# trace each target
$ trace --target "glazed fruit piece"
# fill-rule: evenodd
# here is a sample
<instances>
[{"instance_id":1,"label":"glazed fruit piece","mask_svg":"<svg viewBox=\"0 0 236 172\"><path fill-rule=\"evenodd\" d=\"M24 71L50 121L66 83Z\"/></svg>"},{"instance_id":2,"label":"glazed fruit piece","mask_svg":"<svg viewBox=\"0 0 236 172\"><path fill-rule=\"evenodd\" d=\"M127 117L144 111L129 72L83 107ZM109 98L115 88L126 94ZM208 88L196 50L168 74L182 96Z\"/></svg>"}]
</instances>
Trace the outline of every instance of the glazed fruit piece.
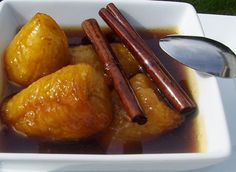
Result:
<instances>
[{"instance_id":1,"label":"glazed fruit piece","mask_svg":"<svg viewBox=\"0 0 236 172\"><path fill-rule=\"evenodd\" d=\"M96 69L99 71L104 72L103 67L102 67L96 54L94 49L93 49L92 45L81 45L76 47L70 48L70 50L72 57L72 63L75 64L83 62L81 63L87 63L91 65ZM127 75L128 77L138 73L140 68L139 64L138 63L132 55L124 45L120 43L112 43L111 46L114 53L118 59L123 69Z\"/></svg>"},{"instance_id":2,"label":"glazed fruit piece","mask_svg":"<svg viewBox=\"0 0 236 172\"><path fill-rule=\"evenodd\" d=\"M86 138L99 132L106 128L110 123L112 116L111 104L110 100L109 91L105 83L102 75L98 74L94 68L86 64L80 64L76 65L70 65L61 69L54 73L44 77L38 80L25 89L20 92L7 101L3 107L3 118L5 122L19 132L31 137L35 137L50 140L74 140Z\"/></svg>"},{"instance_id":3,"label":"glazed fruit piece","mask_svg":"<svg viewBox=\"0 0 236 172\"><path fill-rule=\"evenodd\" d=\"M141 67L134 57L133 56L125 46L124 44L118 43L112 43L111 46L114 53L118 59L122 67L122 68L125 72L128 78L140 72Z\"/></svg>"},{"instance_id":4,"label":"glazed fruit piece","mask_svg":"<svg viewBox=\"0 0 236 172\"><path fill-rule=\"evenodd\" d=\"M100 63L96 53L92 45L82 45L78 46L70 48L70 51L72 58L71 60L73 65L74 64L84 63L88 64L92 66L98 71L102 73L104 73L104 71L103 67Z\"/></svg>"},{"instance_id":5,"label":"glazed fruit piece","mask_svg":"<svg viewBox=\"0 0 236 172\"><path fill-rule=\"evenodd\" d=\"M54 72L62 67L66 65L70 62L69 50L66 36L62 30L54 20L50 16L41 13L37 13L28 23L26 23L16 35L6 50L5 56L4 58L5 62L5 66L7 73L9 79L23 86L27 86L41 77L49 74Z\"/></svg>"},{"instance_id":6,"label":"glazed fruit piece","mask_svg":"<svg viewBox=\"0 0 236 172\"><path fill-rule=\"evenodd\" d=\"M139 101L147 116L148 120L146 124L142 125L138 125L134 123L130 122L124 109L123 108L118 96L113 91L113 103L115 106L115 112L114 119L108 130L105 131L103 136L100 138L100 142L105 146L112 144L109 146L118 146L115 144L124 144L130 142L150 140L150 139L159 137L160 136L168 131L177 127L184 121L184 116L178 113L170 108L165 104L161 98L156 95L153 85L149 78L143 74L138 74L132 77L130 81Z\"/></svg>"}]
</instances>

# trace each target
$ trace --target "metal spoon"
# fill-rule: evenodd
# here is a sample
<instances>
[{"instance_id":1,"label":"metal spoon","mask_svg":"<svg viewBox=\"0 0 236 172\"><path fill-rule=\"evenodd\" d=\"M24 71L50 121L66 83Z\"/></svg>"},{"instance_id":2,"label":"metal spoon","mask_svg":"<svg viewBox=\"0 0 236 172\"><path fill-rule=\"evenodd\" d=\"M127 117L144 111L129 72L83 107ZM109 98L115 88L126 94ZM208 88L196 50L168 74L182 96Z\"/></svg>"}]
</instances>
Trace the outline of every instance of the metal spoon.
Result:
<instances>
[{"instance_id":1,"label":"metal spoon","mask_svg":"<svg viewBox=\"0 0 236 172\"><path fill-rule=\"evenodd\" d=\"M181 63L185 65L198 71L206 73L223 78L227 78L236 77L236 56L230 48L221 43L211 39L203 37L193 36L171 35L160 39L159 43L161 48L169 55Z\"/></svg>"}]
</instances>

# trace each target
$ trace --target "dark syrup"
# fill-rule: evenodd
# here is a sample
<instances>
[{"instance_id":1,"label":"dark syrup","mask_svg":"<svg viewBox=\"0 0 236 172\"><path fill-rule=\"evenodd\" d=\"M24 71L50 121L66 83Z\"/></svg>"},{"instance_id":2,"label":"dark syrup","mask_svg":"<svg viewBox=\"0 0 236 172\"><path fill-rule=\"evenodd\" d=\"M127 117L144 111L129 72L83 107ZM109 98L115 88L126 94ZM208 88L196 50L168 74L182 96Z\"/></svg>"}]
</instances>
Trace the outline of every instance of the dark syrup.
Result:
<instances>
[{"instance_id":1,"label":"dark syrup","mask_svg":"<svg viewBox=\"0 0 236 172\"><path fill-rule=\"evenodd\" d=\"M187 117L186 121L178 128L158 138L151 141L142 141L120 147L110 150L106 150L100 146L96 139L92 139L80 141L53 143L27 138L9 129L3 129L0 132L0 152L19 153L52 153L83 154L114 154L151 153L186 153L199 152L198 148L197 131L194 120L195 116L193 115ZM172 75L180 84L183 88L188 89L189 85L186 84L186 77L181 65L166 55L159 47L158 40L165 35L177 33L177 30L173 28L167 28L169 29L147 30L138 31L140 34L154 51L164 65ZM84 33L79 29L66 28L65 32L68 38L70 46L75 46L81 44L89 44L89 42L84 35ZM8 97L22 89L6 81L4 89L5 88L4 98ZM119 42L118 38L108 30L103 30L106 34L107 38L110 42Z\"/></svg>"}]
</instances>

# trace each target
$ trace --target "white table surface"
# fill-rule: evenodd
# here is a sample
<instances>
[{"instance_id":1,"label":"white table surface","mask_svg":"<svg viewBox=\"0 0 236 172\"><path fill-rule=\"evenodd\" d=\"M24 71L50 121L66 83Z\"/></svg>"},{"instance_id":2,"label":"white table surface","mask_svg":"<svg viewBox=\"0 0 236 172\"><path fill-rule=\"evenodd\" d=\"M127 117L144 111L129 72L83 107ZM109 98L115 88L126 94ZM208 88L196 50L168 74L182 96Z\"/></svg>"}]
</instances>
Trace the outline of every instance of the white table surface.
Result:
<instances>
[{"instance_id":1,"label":"white table surface","mask_svg":"<svg viewBox=\"0 0 236 172\"><path fill-rule=\"evenodd\" d=\"M236 114L236 79L218 79L218 81L224 106L230 134L232 147L232 153L229 159L220 164L200 170L195 170L192 172L223 172L221 171L230 172L235 172L236 170ZM201 21L205 36L219 41L223 43L232 49L236 54L236 35L235 37L236 29L236 16L211 15L207 14L199 14L200 21Z\"/></svg>"},{"instance_id":2,"label":"white table surface","mask_svg":"<svg viewBox=\"0 0 236 172\"><path fill-rule=\"evenodd\" d=\"M190 172L223 172L221 171L230 172L236 172L236 125L233 124L236 123L236 79L218 79L220 89L224 105L228 123L231 140L232 148L232 154L229 159L221 163L207 168L194 170ZM199 14L199 17L202 24L203 29L205 33L205 36L219 41L227 45L236 53L236 16L208 15L210 14ZM0 167L0 172L14 172L10 169L5 169ZM35 172L38 172L39 169L35 169ZM18 172L22 171L19 168L17 171Z\"/></svg>"}]
</instances>

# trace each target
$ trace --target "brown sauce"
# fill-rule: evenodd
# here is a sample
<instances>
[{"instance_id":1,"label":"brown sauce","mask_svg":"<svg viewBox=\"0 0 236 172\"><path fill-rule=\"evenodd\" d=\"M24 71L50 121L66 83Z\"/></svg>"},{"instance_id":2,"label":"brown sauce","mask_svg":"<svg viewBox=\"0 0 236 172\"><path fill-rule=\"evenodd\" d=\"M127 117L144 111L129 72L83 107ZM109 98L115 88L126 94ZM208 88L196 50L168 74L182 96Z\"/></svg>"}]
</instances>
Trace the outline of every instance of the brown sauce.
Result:
<instances>
[{"instance_id":1,"label":"brown sauce","mask_svg":"<svg viewBox=\"0 0 236 172\"><path fill-rule=\"evenodd\" d=\"M57 153L80 154L117 154L123 153L127 154L136 153L184 153L199 152L197 134L197 130L195 126L195 115L187 117L186 121L178 128L166 134L159 138L155 139L151 141L142 141L128 146L121 149L119 148L111 150L105 150L97 143L95 139L86 140L82 141L78 141L59 143L49 143L27 138L20 135L8 129L3 129L0 133L0 152L19 153ZM152 49L153 49L164 65L173 76L180 84L180 85L186 89L190 86L186 84L186 76L183 69L181 65L176 62L169 57L162 51L160 49L158 42L160 38L168 34L177 33L177 29L173 28L166 29L151 30L139 31L142 36ZM78 29L65 28L65 32L68 38L70 46L89 43L89 41L84 38L84 34ZM7 82L6 82L4 87L5 91L4 97L7 97L19 91L21 89ZM110 42L120 42L113 34L108 31L105 31L107 37Z\"/></svg>"}]
</instances>

